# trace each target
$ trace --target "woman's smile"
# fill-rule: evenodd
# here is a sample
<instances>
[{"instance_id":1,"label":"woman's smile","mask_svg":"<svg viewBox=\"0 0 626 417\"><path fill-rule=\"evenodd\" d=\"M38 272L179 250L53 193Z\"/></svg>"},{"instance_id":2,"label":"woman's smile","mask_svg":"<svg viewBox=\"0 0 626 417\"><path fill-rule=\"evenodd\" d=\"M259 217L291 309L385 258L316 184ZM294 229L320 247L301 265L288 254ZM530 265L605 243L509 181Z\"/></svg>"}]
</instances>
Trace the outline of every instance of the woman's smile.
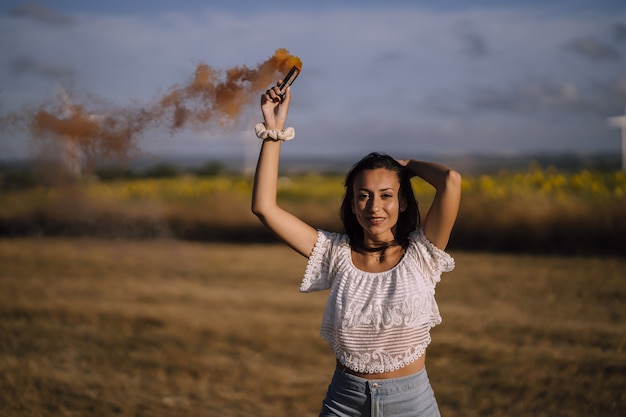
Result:
<instances>
[{"instance_id":1,"label":"woman's smile","mask_svg":"<svg viewBox=\"0 0 626 417\"><path fill-rule=\"evenodd\" d=\"M368 217L369 222L374 225L378 225L384 222L385 218L383 217Z\"/></svg>"}]
</instances>

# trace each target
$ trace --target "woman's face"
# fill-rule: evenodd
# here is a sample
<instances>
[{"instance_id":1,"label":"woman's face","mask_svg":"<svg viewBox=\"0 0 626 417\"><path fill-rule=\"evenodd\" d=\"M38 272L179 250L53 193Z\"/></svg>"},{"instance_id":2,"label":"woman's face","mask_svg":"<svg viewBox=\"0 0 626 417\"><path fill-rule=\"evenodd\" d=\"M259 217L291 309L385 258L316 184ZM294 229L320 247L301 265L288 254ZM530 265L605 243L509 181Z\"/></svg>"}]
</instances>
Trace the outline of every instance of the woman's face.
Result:
<instances>
[{"instance_id":1,"label":"woman's face","mask_svg":"<svg viewBox=\"0 0 626 417\"><path fill-rule=\"evenodd\" d=\"M364 231L364 241L383 242L394 240L395 228L398 221L399 212L403 210L399 197L400 182L395 172L384 168L363 170L355 176L353 187L354 197L352 203L352 210Z\"/></svg>"}]
</instances>

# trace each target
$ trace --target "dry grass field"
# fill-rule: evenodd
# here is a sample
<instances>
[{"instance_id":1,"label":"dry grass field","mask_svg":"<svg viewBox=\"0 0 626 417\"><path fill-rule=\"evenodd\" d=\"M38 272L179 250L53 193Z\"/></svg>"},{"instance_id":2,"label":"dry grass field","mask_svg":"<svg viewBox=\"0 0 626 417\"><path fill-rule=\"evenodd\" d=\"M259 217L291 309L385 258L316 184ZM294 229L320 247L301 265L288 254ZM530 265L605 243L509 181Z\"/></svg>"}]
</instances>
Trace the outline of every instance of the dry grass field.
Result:
<instances>
[{"instance_id":1,"label":"dry grass field","mask_svg":"<svg viewBox=\"0 0 626 417\"><path fill-rule=\"evenodd\" d=\"M121 240L22 238L0 240L0 416L286 416L301 417L316 416L333 370L333 356L318 334L326 294L299 294L298 287L306 261L284 246L191 243L172 240ZM428 372L444 417L503 416L626 416L626 260L618 258L586 258L454 252L458 269L445 275L436 292L445 322L434 330L427 362Z\"/></svg>"}]
</instances>

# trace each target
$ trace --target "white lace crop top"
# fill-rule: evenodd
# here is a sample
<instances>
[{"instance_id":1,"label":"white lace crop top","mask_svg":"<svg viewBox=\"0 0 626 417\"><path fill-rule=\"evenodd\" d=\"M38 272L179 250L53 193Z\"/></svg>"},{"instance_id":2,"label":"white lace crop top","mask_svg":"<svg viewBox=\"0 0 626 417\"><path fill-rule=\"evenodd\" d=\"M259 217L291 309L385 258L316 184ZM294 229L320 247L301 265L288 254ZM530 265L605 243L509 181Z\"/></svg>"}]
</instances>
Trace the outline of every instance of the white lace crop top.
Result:
<instances>
[{"instance_id":1,"label":"white lace crop top","mask_svg":"<svg viewBox=\"0 0 626 417\"><path fill-rule=\"evenodd\" d=\"M300 287L301 292L312 292L326 289L330 290L322 321L320 334L330 345L340 363L355 371L363 373L382 373L399 369L411 363L423 355L431 340L430 329L442 321L434 296L436 284L440 281L441 273L451 271L454 267L454 261L451 256L436 247L419 230L411 234L410 244L400 262L390 270L377 273L365 272L356 268L352 262L348 235L323 231L318 231L318 239L307 264L306 271Z\"/></svg>"}]
</instances>

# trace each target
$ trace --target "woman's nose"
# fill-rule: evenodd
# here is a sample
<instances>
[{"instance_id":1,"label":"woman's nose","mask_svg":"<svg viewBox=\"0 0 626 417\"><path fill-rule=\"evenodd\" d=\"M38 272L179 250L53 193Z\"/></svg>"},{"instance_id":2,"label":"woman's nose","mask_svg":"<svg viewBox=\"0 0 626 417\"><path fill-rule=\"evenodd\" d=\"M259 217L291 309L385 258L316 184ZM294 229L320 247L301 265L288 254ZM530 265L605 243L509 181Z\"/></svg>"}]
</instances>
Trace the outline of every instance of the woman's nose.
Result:
<instances>
[{"instance_id":1,"label":"woman's nose","mask_svg":"<svg viewBox=\"0 0 626 417\"><path fill-rule=\"evenodd\" d=\"M378 199L374 197L370 199L370 209L372 212L376 212L379 211L379 199Z\"/></svg>"}]
</instances>

